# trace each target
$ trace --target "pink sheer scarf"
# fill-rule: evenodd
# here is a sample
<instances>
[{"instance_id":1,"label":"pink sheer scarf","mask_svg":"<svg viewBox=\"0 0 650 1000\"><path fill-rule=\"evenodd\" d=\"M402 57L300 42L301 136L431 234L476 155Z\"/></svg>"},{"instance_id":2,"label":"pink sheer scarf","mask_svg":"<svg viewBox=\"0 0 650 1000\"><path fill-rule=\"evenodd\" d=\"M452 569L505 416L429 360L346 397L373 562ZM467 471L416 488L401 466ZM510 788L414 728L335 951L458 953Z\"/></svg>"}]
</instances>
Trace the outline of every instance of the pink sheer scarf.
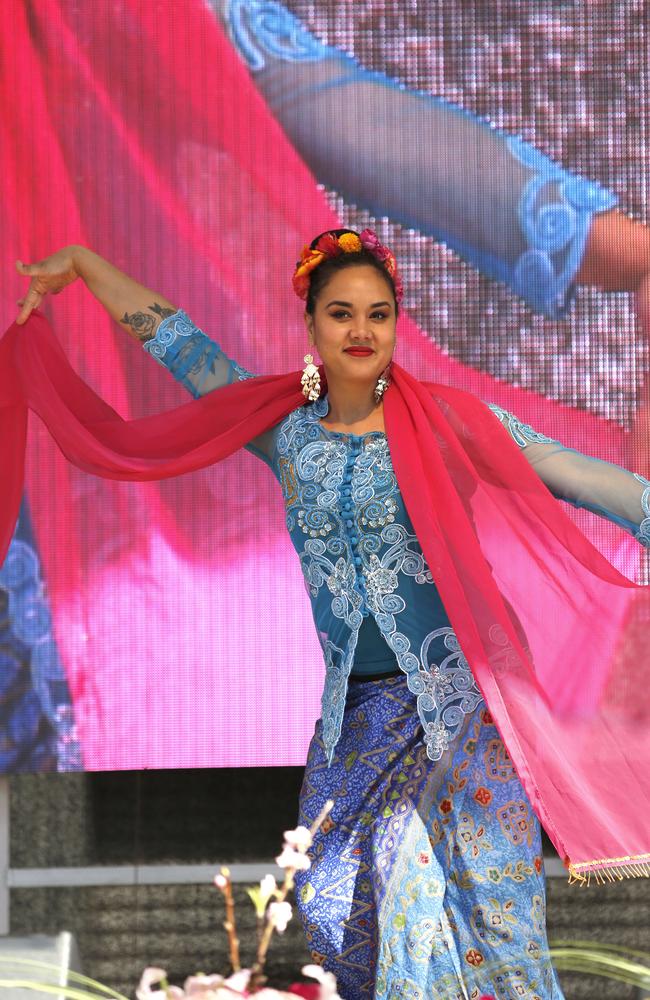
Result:
<instances>
[{"instance_id":1,"label":"pink sheer scarf","mask_svg":"<svg viewBox=\"0 0 650 1000\"><path fill-rule=\"evenodd\" d=\"M631 690L627 683L629 660L647 656L650 643L639 624L649 620L650 591L629 582L587 541L548 492L508 434L483 403L462 390L419 382L396 364L393 384L384 397L389 447L402 495L451 621L534 808L573 876L650 874L650 774L650 688ZM72 369L43 317L35 316L25 331L13 325L0 343L0 437L6 444L5 486L0 504L0 561L7 550L22 490L27 408L37 413L68 460L82 470L108 479L149 480L175 476L219 462L303 403L297 372L239 382L166 413L130 421L122 420Z\"/></svg>"}]
</instances>

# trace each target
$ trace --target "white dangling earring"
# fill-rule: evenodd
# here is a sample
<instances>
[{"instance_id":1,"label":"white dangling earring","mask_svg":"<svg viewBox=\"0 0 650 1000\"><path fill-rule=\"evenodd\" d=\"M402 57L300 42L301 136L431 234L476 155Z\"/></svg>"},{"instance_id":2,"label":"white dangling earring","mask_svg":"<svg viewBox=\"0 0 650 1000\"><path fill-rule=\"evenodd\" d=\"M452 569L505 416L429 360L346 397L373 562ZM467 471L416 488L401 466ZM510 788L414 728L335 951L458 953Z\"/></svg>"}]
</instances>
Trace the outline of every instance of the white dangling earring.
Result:
<instances>
[{"instance_id":1,"label":"white dangling earring","mask_svg":"<svg viewBox=\"0 0 650 1000\"><path fill-rule=\"evenodd\" d=\"M386 390L390 385L392 380L390 372L391 367L390 363L381 374L376 384L374 392L374 399L376 404L380 403Z\"/></svg>"},{"instance_id":2,"label":"white dangling earring","mask_svg":"<svg viewBox=\"0 0 650 1000\"><path fill-rule=\"evenodd\" d=\"M318 400L320 396L321 388L321 383L319 369L313 362L313 356L307 353L304 358L305 365L301 379L302 394L311 402Z\"/></svg>"}]
</instances>

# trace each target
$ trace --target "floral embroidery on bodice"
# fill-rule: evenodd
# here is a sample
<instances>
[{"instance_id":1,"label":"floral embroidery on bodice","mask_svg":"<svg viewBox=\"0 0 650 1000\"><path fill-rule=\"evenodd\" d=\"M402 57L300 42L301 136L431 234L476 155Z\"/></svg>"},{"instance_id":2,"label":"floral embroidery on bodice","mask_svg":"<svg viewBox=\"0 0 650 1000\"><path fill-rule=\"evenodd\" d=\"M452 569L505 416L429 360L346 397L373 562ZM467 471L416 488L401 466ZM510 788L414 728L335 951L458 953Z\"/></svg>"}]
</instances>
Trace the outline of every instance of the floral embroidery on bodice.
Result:
<instances>
[{"instance_id":1,"label":"floral embroidery on bodice","mask_svg":"<svg viewBox=\"0 0 650 1000\"><path fill-rule=\"evenodd\" d=\"M326 664L326 678L322 701L323 738L330 761L340 734L349 676L368 663L390 668L394 660L407 676L410 690L415 693L428 757L438 761L482 698L447 616L400 495L385 434L376 431L360 436L330 432L320 423L328 411L327 397L299 408L246 447L271 468L283 490L287 526L301 563ZM650 480L562 446L497 405L487 405L558 498L608 518L650 548ZM228 356L180 310L164 320L145 349L196 397L253 376Z\"/></svg>"},{"instance_id":2,"label":"floral embroidery on bodice","mask_svg":"<svg viewBox=\"0 0 650 1000\"><path fill-rule=\"evenodd\" d=\"M448 619L405 508L394 473L386 437L380 431L358 436L327 431L320 422L329 410L326 397L291 413L278 428L272 465L283 489L287 527L299 556L327 666L323 705L323 738L330 756L340 735L348 677L352 669L359 632L367 615L373 617L389 650L407 676L410 689L416 694L428 756L438 761L462 725L464 717L482 700Z\"/></svg>"}]
</instances>

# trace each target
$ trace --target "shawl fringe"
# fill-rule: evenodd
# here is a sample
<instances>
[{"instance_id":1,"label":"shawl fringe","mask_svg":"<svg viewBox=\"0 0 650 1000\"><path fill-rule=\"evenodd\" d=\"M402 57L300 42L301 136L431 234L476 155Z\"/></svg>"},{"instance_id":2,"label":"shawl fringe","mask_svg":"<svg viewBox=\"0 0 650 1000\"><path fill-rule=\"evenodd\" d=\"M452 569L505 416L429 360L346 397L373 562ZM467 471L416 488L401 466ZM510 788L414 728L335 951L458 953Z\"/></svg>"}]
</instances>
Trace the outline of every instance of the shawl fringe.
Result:
<instances>
[{"instance_id":1,"label":"shawl fringe","mask_svg":"<svg viewBox=\"0 0 650 1000\"><path fill-rule=\"evenodd\" d=\"M599 885L621 881L625 879L650 877L650 852L640 855L603 859L599 859L583 862L569 863L567 867L569 871L569 884L589 887L592 881Z\"/></svg>"}]
</instances>

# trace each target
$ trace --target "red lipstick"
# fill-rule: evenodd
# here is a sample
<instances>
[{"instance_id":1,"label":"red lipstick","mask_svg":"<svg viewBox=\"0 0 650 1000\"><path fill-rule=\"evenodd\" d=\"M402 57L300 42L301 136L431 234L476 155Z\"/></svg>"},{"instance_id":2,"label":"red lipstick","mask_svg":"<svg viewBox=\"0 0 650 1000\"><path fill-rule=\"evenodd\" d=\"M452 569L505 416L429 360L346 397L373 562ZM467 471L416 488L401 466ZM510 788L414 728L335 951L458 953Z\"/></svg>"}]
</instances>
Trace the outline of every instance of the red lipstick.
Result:
<instances>
[{"instance_id":1,"label":"red lipstick","mask_svg":"<svg viewBox=\"0 0 650 1000\"><path fill-rule=\"evenodd\" d=\"M345 352L356 357L366 357L371 355L374 353L372 349L363 347L352 347L345 349Z\"/></svg>"}]
</instances>

